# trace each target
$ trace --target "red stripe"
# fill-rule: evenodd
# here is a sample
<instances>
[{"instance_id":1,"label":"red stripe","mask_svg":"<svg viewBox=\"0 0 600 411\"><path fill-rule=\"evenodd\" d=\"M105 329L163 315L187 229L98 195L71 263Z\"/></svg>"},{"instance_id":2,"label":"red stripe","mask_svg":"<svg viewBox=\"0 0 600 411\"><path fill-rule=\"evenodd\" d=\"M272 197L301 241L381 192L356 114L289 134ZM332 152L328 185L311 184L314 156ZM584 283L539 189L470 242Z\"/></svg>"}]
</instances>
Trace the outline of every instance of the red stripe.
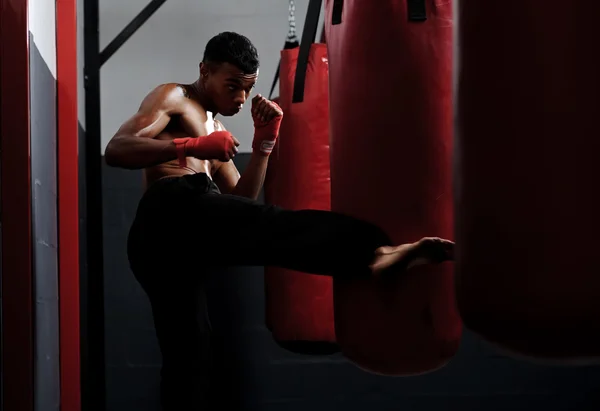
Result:
<instances>
[{"instance_id":1,"label":"red stripe","mask_svg":"<svg viewBox=\"0 0 600 411\"><path fill-rule=\"evenodd\" d=\"M58 99L57 103L58 129L57 137L58 153L58 188L59 246L60 317L61 407L61 411L79 411L81 407L80 378L79 260L78 173L78 116L77 93L78 89L76 0L56 0L57 88Z\"/></svg>"},{"instance_id":2,"label":"red stripe","mask_svg":"<svg viewBox=\"0 0 600 411\"><path fill-rule=\"evenodd\" d=\"M2 359L3 405L5 410L33 411L33 343L31 239L31 206L29 85L28 0L0 0L0 108L0 153L2 229L2 321L3 355Z\"/></svg>"}]
</instances>

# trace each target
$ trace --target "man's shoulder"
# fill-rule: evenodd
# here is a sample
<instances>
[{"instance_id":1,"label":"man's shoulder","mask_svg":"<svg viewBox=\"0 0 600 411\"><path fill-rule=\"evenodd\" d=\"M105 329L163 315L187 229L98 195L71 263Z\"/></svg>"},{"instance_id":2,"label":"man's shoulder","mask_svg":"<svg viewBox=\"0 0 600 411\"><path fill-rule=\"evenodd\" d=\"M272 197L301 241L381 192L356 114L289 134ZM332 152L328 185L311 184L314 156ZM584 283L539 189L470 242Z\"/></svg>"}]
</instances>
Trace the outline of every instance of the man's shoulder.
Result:
<instances>
[{"instance_id":1,"label":"man's shoulder","mask_svg":"<svg viewBox=\"0 0 600 411\"><path fill-rule=\"evenodd\" d=\"M151 92L151 94L158 94L166 98L177 98L188 97L189 93L185 85L177 83L166 83L156 86Z\"/></svg>"},{"instance_id":2,"label":"man's shoulder","mask_svg":"<svg viewBox=\"0 0 600 411\"><path fill-rule=\"evenodd\" d=\"M159 85L152 89L146 97L145 101L154 106L160 106L167 110L173 110L177 111L185 105L189 98L187 87L178 83L165 83Z\"/></svg>"}]
</instances>

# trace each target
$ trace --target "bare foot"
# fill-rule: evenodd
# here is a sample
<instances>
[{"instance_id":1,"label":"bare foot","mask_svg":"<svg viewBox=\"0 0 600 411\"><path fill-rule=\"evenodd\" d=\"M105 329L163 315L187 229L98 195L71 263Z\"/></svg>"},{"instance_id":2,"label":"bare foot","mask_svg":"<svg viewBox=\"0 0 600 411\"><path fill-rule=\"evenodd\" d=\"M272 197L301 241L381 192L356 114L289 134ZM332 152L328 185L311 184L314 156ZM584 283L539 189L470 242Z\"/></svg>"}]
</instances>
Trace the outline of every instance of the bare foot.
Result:
<instances>
[{"instance_id":1,"label":"bare foot","mask_svg":"<svg viewBox=\"0 0 600 411\"><path fill-rule=\"evenodd\" d=\"M378 248L375 252L375 258L370 267L374 275L380 275L389 269L398 269L406 271L416 266L428 264L437 264L446 261L452 261L454 257L454 242L434 237L426 237L414 243L396 246L382 247Z\"/></svg>"}]
</instances>

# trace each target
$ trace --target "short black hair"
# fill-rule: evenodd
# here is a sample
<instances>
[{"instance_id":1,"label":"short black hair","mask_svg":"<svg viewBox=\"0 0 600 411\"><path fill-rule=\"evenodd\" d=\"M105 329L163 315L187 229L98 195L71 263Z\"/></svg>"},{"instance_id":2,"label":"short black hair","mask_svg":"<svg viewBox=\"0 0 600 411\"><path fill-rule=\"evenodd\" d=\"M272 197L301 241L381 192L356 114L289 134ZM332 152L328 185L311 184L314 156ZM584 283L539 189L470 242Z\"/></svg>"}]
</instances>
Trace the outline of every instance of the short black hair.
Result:
<instances>
[{"instance_id":1,"label":"short black hair","mask_svg":"<svg viewBox=\"0 0 600 411\"><path fill-rule=\"evenodd\" d=\"M210 39L205 48L203 59L203 63L228 63L234 65L246 74L253 74L257 72L259 67L259 62L258 53L255 47L247 37L234 32L223 32Z\"/></svg>"}]
</instances>

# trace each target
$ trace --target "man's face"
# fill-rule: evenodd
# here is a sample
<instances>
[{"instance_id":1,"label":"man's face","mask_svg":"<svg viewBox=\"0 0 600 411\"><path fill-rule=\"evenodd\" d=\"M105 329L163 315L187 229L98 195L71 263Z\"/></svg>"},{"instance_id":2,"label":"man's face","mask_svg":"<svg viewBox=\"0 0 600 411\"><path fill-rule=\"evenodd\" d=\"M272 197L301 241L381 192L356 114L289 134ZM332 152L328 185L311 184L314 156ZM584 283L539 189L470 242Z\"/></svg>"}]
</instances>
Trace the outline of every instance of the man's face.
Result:
<instances>
[{"instance_id":1,"label":"man's face","mask_svg":"<svg viewBox=\"0 0 600 411\"><path fill-rule=\"evenodd\" d=\"M250 74L245 74L235 66L228 63L223 63L210 68L203 66L201 69L202 75L206 74L204 83L205 89L215 106L217 112L224 116L232 116L238 113L241 109L243 105L249 97L258 77L258 73Z\"/></svg>"}]
</instances>

